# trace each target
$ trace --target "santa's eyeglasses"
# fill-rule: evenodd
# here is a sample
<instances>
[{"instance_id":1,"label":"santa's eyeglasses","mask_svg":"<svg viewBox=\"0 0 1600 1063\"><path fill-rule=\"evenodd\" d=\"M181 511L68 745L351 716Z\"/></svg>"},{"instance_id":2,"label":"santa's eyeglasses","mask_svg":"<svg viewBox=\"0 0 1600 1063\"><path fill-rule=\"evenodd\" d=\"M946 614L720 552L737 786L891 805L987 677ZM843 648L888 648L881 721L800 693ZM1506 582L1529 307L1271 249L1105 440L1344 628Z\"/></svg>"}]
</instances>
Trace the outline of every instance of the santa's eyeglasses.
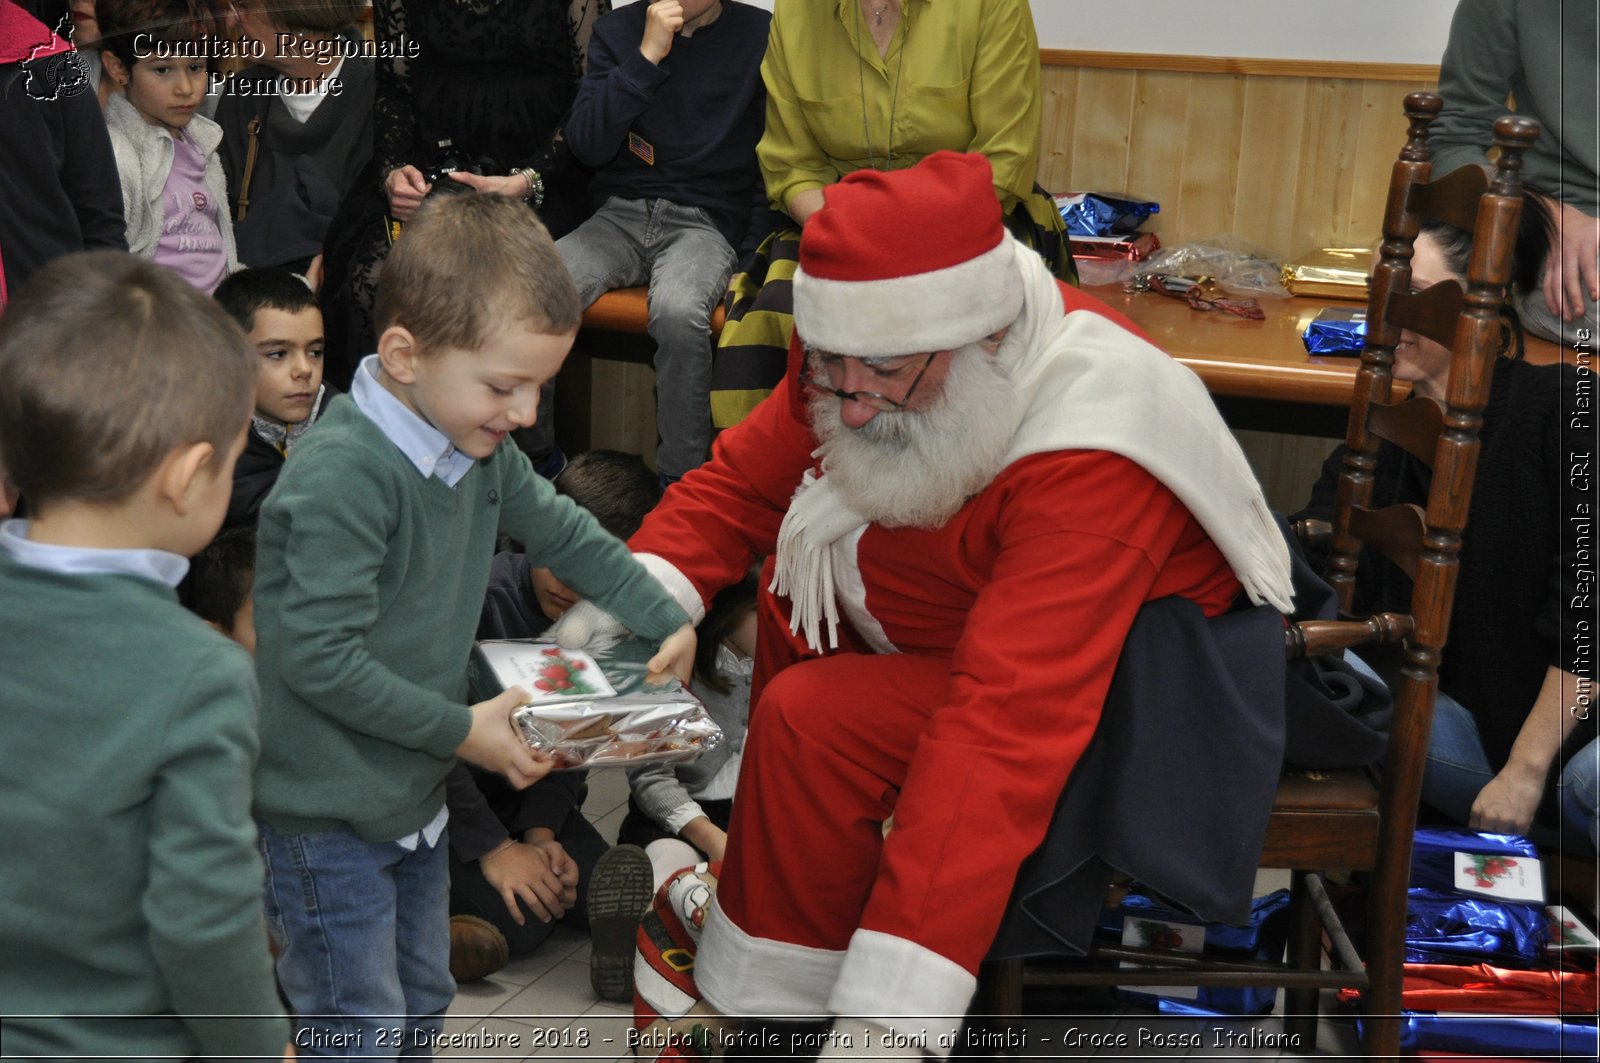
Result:
<instances>
[{"instance_id":1,"label":"santa's eyeglasses","mask_svg":"<svg viewBox=\"0 0 1600 1063\"><path fill-rule=\"evenodd\" d=\"M803 342L804 366L800 379L803 386L841 399L860 403L880 412L891 413L905 411L931 363L941 352L935 351L928 354L913 378L903 397L898 401L875 391L845 391L835 385L832 380L841 374L844 359L849 356L818 350ZM900 366L893 369L882 369L882 363L894 359L857 358L862 362L888 378L893 378L907 366ZM829 379L826 383L818 379L816 375L819 366Z\"/></svg>"}]
</instances>

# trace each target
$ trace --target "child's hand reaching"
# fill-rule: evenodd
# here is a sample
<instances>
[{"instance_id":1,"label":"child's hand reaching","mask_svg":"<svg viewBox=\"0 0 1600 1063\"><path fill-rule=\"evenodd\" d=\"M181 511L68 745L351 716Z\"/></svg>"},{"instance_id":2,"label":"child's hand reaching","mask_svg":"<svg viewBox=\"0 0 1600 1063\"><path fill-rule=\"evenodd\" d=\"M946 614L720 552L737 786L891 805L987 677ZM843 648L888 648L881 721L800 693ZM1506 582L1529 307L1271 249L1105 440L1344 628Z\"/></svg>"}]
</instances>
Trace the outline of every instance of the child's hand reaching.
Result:
<instances>
[{"instance_id":1,"label":"child's hand reaching","mask_svg":"<svg viewBox=\"0 0 1600 1063\"><path fill-rule=\"evenodd\" d=\"M680 836L706 856L712 862L724 859L727 837L726 832L714 824L708 817L701 815L685 825L680 832Z\"/></svg>"},{"instance_id":2,"label":"child's hand reaching","mask_svg":"<svg viewBox=\"0 0 1600 1063\"><path fill-rule=\"evenodd\" d=\"M519 737L511 720L511 712L529 701L527 693L518 687L513 687L494 698L471 706L472 723L467 737L456 750L456 754L465 760L503 775L518 789L525 788L549 772L553 763L550 758L534 753Z\"/></svg>"},{"instance_id":3,"label":"child's hand reaching","mask_svg":"<svg viewBox=\"0 0 1600 1063\"><path fill-rule=\"evenodd\" d=\"M662 684L668 674L675 675L684 685L688 683L694 663L697 641L694 626L685 624L663 641L658 651L647 664L646 682Z\"/></svg>"},{"instance_id":4,"label":"child's hand reaching","mask_svg":"<svg viewBox=\"0 0 1600 1063\"><path fill-rule=\"evenodd\" d=\"M526 921L521 905L525 905L541 922L550 922L565 915L576 901L576 873L563 877L564 865L558 866L558 858L570 863L559 843L551 841L543 845L508 839L503 845L479 858L480 867L486 880L499 894L513 920L519 925L525 925Z\"/></svg>"}]
</instances>

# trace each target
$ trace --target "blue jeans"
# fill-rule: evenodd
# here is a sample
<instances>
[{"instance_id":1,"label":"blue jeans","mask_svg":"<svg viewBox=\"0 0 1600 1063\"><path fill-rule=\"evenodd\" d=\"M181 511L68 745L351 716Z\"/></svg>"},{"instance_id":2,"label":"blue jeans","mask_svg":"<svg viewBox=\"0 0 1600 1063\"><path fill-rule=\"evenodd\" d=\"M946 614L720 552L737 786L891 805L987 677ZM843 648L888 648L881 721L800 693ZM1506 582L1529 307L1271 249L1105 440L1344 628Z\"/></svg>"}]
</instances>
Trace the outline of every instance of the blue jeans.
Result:
<instances>
[{"instance_id":1,"label":"blue jeans","mask_svg":"<svg viewBox=\"0 0 1600 1063\"><path fill-rule=\"evenodd\" d=\"M431 1042L442 1031L444 1012L456 994L449 970L447 836L409 852L392 842L368 843L346 828L287 836L260 822L260 846L266 866L266 910L270 931L282 951L276 965L279 981L297 1017L294 1042L300 1056L359 1057L365 1059L432 1058Z\"/></svg>"},{"instance_id":2,"label":"blue jeans","mask_svg":"<svg viewBox=\"0 0 1600 1063\"><path fill-rule=\"evenodd\" d=\"M706 458L711 441L710 394L712 348L710 318L725 292L736 254L704 210L659 199L628 199L612 196L590 219L556 243L586 307L607 290L648 283L648 333L656 343L657 428L661 441L656 461L661 472L676 479L700 465Z\"/></svg>"},{"instance_id":3,"label":"blue jeans","mask_svg":"<svg viewBox=\"0 0 1600 1063\"><path fill-rule=\"evenodd\" d=\"M1461 824L1469 823L1473 801L1496 774L1485 752L1474 717L1459 702L1440 691L1435 703L1421 797L1428 805ZM1600 849L1600 739L1586 744L1562 766L1556 787L1561 820L1560 832L1534 824L1527 836L1536 843L1581 851L1586 840L1591 849ZM1374 677L1378 674L1352 652L1345 658L1356 668Z\"/></svg>"}]
</instances>

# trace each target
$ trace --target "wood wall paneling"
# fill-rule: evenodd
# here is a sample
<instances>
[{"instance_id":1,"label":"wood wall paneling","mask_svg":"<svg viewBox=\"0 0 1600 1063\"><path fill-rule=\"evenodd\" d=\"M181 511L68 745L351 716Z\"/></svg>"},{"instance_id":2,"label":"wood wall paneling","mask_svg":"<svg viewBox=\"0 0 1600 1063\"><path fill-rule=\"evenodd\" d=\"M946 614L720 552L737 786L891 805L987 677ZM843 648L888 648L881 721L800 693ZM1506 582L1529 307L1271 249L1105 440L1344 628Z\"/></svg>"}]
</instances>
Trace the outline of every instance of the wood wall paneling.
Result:
<instances>
[{"instance_id":1,"label":"wood wall paneling","mask_svg":"<svg viewBox=\"0 0 1600 1063\"><path fill-rule=\"evenodd\" d=\"M1437 81L1438 65L1384 62L1313 60L1304 59L1160 54L1072 50L1040 48L1040 60L1043 67L1160 70L1215 74L1238 74L1264 76L1322 77L1369 81Z\"/></svg>"},{"instance_id":2,"label":"wood wall paneling","mask_svg":"<svg viewBox=\"0 0 1600 1063\"><path fill-rule=\"evenodd\" d=\"M1086 66L1044 66L1042 75L1045 100L1039 180L1052 191L1110 191L1158 200L1163 209L1145 225L1169 246L1227 232L1290 258L1320 246L1370 245L1378 238L1387 173L1405 132L1399 103L1407 92L1431 87L1431 81L1399 81L1404 70L1367 70L1372 64L1350 64L1351 72L1376 73L1372 77L1314 76L1240 72L1236 64L1158 63L1164 57L1126 56L1124 63L1153 62L1151 68L1117 69L1104 62Z\"/></svg>"},{"instance_id":3,"label":"wood wall paneling","mask_svg":"<svg viewBox=\"0 0 1600 1063\"><path fill-rule=\"evenodd\" d=\"M1235 232L1246 241L1268 248L1287 241L1286 235L1293 227L1302 164L1301 139L1297 134L1306 107L1308 80L1304 78L1247 78L1245 110L1237 143L1240 162L1233 192Z\"/></svg>"},{"instance_id":4,"label":"wood wall paneling","mask_svg":"<svg viewBox=\"0 0 1600 1063\"><path fill-rule=\"evenodd\" d=\"M1240 161L1236 146L1243 119L1243 78L1237 75L1191 75L1186 118L1183 130L1184 160L1175 215L1186 232L1200 236L1232 233L1236 213L1233 195L1225 194L1236 185Z\"/></svg>"},{"instance_id":5,"label":"wood wall paneling","mask_svg":"<svg viewBox=\"0 0 1600 1063\"><path fill-rule=\"evenodd\" d=\"M1144 227L1166 238L1169 221L1164 204L1176 202L1185 163L1185 143L1173 131L1182 129L1188 113L1191 75L1181 72L1141 71L1138 75L1127 153L1121 164L1128 172L1123 189L1132 196L1163 203L1163 213L1148 218ZM1081 77L1095 78L1100 71L1083 71ZM1080 188L1076 186L1071 190L1098 190L1091 186ZM1139 160L1137 169L1131 168L1131 159Z\"/></svg>"}]
</instances>

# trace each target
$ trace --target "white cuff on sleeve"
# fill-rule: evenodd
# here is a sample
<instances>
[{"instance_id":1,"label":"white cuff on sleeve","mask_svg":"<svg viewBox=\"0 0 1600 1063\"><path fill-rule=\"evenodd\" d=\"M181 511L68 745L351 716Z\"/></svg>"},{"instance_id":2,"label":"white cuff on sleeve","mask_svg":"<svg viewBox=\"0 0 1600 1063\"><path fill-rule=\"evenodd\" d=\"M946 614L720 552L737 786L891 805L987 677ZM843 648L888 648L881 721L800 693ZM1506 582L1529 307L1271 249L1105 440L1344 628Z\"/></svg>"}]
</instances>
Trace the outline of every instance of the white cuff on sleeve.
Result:
<instances>
[{"instance_id":1,"label":"white cuff on sleeve","mask_svg":"<svg viewBox=\"0 0 1600 1063\"><path fill-rule=\"evenodd\" d=\"M705 605L699 593L687 577L676 567L660 556L648 553L635 553L634 557L663 587L689 617L691 624L698 625L705 616Z\"/></svg>"},{"instance_id":2,"label":"white cuff on sleeve","mask_svg":"<svg viewBox=\"0 0 1600 1063\"><path fill-rule=\"evenodd\" d=\"M926 1026L925 1018L954 1016L955 1024L966 1013L976 988L976 977L956 963L909 940L866 929L855 930L828 1001L827 1010L833 1014L863 1017L881 1026L906 1030L918 1025ZM948 1054L949 1047L941 1048L931 1036L924 1050L939 1057Z\"/></svg>"},{"instance_id":3,"label":"white cuff on sleeve","mask_svg":"<svg viewBox=\"0 0 1600 1063\"><path fill-rule=\"evenodd\" d=\"M664 824L665 828L676 834L681 834L684 827L694 820L705 815L704 811L699 804L691 800L675 809L669 814Z\"/></svg>"},{"instance_id":4,"label":"white cuff on sleeve","mask_svg":"<svg viewBox=\"0 0 1600 1063\"><path fill-rule=\"evenodd\" d=\"M752 936L731 922L714 899L707 916L695 964L696 984L706 1002L721 1014L734 1017L821 1016L845 953Z\"/></svg>"}]
</instances>

